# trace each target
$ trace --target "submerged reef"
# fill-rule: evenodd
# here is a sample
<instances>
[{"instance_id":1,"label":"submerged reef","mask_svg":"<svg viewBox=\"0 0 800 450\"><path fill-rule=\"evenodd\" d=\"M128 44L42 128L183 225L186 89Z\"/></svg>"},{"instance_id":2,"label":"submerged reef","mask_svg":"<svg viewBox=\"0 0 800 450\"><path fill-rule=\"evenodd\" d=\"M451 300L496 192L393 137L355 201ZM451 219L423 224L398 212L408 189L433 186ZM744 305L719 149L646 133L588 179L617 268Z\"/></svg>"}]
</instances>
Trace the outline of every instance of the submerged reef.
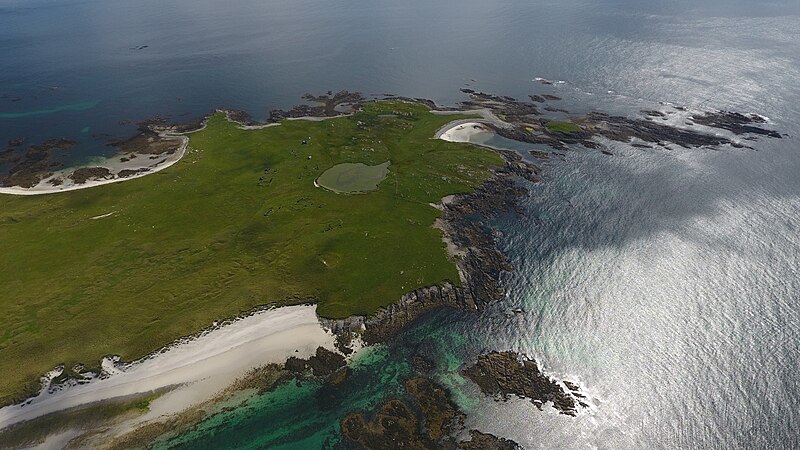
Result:
<instances>
[{"instance_id":1,"label":"submerged reef","mask_svg":"<svg viewBox=\"0 0 800 450\"><path fill-rule=\"evenodd\" d=\"M401 442L403 448L424 450L433 448L455 450L484 449L511 450L521 448L515 442L470 429L470 440L459 442L455 436L464 429L464 414L460 412L442 388L428 378L415 376L404 383L406 390L411 398L410 402L394 399L387 400L379 407L373 416L368 416L363 413L353 413L343 419L341 425L343 435L352 446L367 450L395 450Z\"/></svg>"}]
</instances>

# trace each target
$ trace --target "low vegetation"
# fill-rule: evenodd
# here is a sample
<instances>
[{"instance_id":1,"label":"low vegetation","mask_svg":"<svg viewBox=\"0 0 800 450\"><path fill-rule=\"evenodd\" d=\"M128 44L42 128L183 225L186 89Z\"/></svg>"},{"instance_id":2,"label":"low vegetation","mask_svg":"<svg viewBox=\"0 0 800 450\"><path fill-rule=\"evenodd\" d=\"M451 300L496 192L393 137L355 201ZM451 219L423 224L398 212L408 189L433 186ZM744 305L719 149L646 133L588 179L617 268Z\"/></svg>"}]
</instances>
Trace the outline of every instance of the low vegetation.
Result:
<instances>
[{"instance_id":1,"label":"low vegetation","mask_svg":"<svg viewBox=\"0 0 800 450\"><path fill-rule=\"evenodd\" d=\"M207 129L190 134L190 150L180 162L165 171L121 183L45 196L0 196L0 374L0 404L18 400L36 386L39 376L59 363L96 365L103 355L118 354L126 360L138 358L179 338L207 327L215 320L235 316L262 305L317 302L319 315L333 318L372 313L416 288L448 281L458 284L457 268L446 256L440 232L431 226L440 213L430 205L450 194L469 191L481 184L502 161L496 153L471 146L431 139L437 128L462 116L433 116L421 105L398 102L369 103L355 116L321 121L285 121L281 126L243 131L219 113L209 119ZM391 168L377 190L359 195L339 194L314 186L314 180L331 167L346 162L375 166L391 160Z\"/></svg>"},{"instance_id":2,"label":"low vegetation","mask_svg":"<svg viewBox=\"0 0 800 450\"><path fill-rule=\"evenodd\" d=\"M150 403L161 395L160 393L139 395L132 399L115 400L92 404L84 407L75 408L55 414L45 416L13 426L0 432L0 448L6 449L17 448L30 448L43 443L48 437L59 432L65 432L77 429L87 429L112 426L125 420L134 418L148 412L150 407Z\"/></svg>"},{"instance_id":3,"label":"low vegetation","mask_svg":"<svg viewBox=\"0 0 800 450\"><path fill-rule=\"evenodd\" d=\"M545 126L549 131L553 132L557 132L566 134L577 133L581 132L581 128L577 125L573 123L569 122L559 121L550 121L545 124Z\"/></svg>"}]
</instances>

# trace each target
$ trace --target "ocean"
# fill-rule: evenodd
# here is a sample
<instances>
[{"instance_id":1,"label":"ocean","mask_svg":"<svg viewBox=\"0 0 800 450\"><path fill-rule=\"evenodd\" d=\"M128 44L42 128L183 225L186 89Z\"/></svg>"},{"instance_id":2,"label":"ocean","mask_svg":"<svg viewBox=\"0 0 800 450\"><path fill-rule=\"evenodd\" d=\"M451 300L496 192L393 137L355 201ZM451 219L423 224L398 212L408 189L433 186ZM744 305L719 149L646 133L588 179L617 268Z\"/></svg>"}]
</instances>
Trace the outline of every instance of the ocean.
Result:
<instances>
[{"instance_id":1,"label":"ocean","mask_svg":"<svg viewBox=\"0 0 800 450\"><path fill-rule=\"evenodd\" d=\"M110 153L106 140L133 134L136 122L155 116L187 121L217 107L240 108L263 120L271 109L296 105L302 94L344 89L377 95L386 93L429 98L446 105L465 99L461 87L524 98L543 89L537 78L548 78L567 109L628 114L678 105L697 110L730 110L764 115L786 138L752 141L753 149L643 149L614 143L611 157L588 149L572 149L563 157L540 161L545 181L532 186L522 214L503 214L492 221L516 270L503 278L508 297L476 315L445 310L426 316L389 343L358 356L351 378L336 389L308 383L286 385L274 392L248 398L183 435L162 440L159 446L178 448L317 448L340 441L338 421L353 409L370 409L389 396L403 396L401 380L410 373L409 356L422 353L436 362L436 377L467 415L467 426L513 439L526 448L800 448L800 221L800 4L796 1L669 0L543 1L300 0L288 3L269 0L189 1L4 0L0 2L0 143L22 136L31 144L58 137L76 138L81 144L64 160L75 163ZM487 351L511 349L536 359L552 375L579 381L592 406L574 419L517 399L501 403L485 397L458 373L461 366Z\"/></svg>"}]
</instances>

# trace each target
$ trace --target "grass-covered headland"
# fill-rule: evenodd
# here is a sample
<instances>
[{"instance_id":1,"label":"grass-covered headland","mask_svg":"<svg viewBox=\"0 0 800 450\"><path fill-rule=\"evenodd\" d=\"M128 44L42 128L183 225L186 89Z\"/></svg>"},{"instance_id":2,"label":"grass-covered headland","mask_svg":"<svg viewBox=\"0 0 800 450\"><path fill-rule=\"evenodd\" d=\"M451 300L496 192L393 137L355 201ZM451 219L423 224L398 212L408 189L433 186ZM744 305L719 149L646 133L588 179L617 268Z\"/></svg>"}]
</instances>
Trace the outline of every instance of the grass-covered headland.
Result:
<instances>
[{"instance_id":1,"label":"grass-covered headland","mask_svg":"<svg viewBox=\"0 0 800 450\"><path fill-rule=\"evenodd\" d=\"M219 113L209 119L206 129L190 134L190 149L181 161L169 169L130 181L52 195L0 197L0 405L19 398L38 386L38 377L59 363L96 365L103 355L118 354L127 360L138 358L179 338L209 326L216 319L235 316L261 305L316 301L320 315L333 318L372 313L416 288L448 281L458 285L456 266L447 258L440 231L431 226L440 213L430 205L448 194L470 191L491 176L491 167L503 165L500 156L486 149L431 139L438 127L461 116L435 116L418 104L388 101L366 104L362 111L350 117L318 121L285 121L279 126L244 131ZM345 162L374 166L390 161L389 172L376 191L360 194L339 194L314 186L314 180L329 168Z\"/></svg>"}]
</instances>

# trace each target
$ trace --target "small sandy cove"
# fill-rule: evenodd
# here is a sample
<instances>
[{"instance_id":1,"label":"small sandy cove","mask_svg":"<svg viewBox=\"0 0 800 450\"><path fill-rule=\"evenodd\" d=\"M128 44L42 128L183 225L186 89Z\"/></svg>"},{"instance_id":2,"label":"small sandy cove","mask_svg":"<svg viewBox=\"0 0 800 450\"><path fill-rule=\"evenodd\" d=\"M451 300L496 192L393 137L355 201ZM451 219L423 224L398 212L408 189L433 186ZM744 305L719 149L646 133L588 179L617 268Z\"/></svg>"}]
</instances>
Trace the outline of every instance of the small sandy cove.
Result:
<instances>
[{"instance_id":1,"label":"small sandy cove","mask_svg":"<svg viewBox=\"0 0 800 450\"><path fill-rule=\"evenodd\" d=\"M157 155L132 155L137 157L124 162L120 160L121 156L131 157L131 155L119 155L96 162L87 166L109 169L109 175L99 179L90 179L82 183L76 183L68 177L76 168L71 168L58 171L43 179L35 186L28 188L17 186L0 187L0 194L23 195L40 195L71 191L131 180L158 172L174 165L186 154L188 148L189 140L187 136L167 134L161 134L161 139L180 140L178 150L171 154ZM124 170L136 172L128 176L118 175ZM61 180L61 184L55 186L50 182L56 179Z\"/></svg>"},{"instance_id":2,"label":"small sandy cove","mask_svg":"<svg viewBox=\"0 0 800 450\"><path fill-rule=\"evenodd\" d=\"M46 384L41 393L22 404L0 408L0 429L48 414L91 403L143 393L170 387L174 388L151 403L151 410L141 420L149 420L177 413L212 398L251 370L269 363L283 362L290 356L306 358L312 355L319 346L334 349L334 336L323 328L312 305L297 305L264 310L211 329L194 338L184 340L141 360L126 364L119 364L108 358L103 360L103 373L89 382L52 388ZM55 370L50 377L58 375Z\"/></svg>"},{"instance_id":3,"label":"small sandy cove","mask_svg":"<svg viewBox=\"0 0 800 450\"><path fill-rule=\"evenodd\" d=\"M455 142L470 142L470 139L475 135L479 133L492 132L493 130L483 123L472 121L458 121L447 125L438 132L435 137L446 141Z\"/></svg>"}]
</instances>

